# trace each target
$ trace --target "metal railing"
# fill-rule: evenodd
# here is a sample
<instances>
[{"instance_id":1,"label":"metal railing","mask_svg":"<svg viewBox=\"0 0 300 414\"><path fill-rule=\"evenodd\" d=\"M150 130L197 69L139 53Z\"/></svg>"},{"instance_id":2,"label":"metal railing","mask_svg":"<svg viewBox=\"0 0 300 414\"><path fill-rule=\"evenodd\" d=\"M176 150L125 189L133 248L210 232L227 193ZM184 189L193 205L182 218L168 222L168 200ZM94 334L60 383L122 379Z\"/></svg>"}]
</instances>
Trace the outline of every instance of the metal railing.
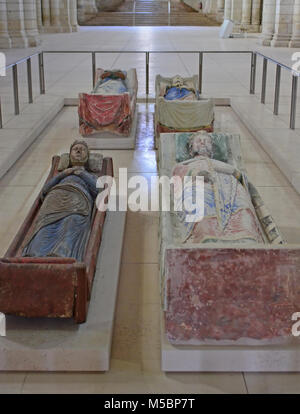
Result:
<instances>
[{"instance_id":1,"label":"metal railing","mask_svg":"<svg viewBox=\"0 0 300 414\"><path fill-rule=\"evenodd\" d=\"M280 63L274 59L266 56L258 52L254 52L256 56L259 56L263 58L262 86L261 93L261 103L265 104L265 100L267 77L267 72L268 62L273 62L276 66L275 88L274 95L274 102L273 111L274 115L278 115L279 109L280 86L281 82L281 70L282 68L290 72L292 76L291 98L290 111L290 123L289 125L290 129L295 129L296 113L297 90L298 80L300 73L295 71L295 70L284 64Z\"/></svg>"},{"instance_id":2,"label":"metal railing","mask_svg":"<svg viewBox=\"0 0 300 414\"><path fill-rule=\"evenodd\" d=\"M27 70L28 102L33 104L32 77L32 72L31 61L33 57L38 56L39 81L40 87L40 94L46 94L44 55L49 54L87 54L91 55L92 72L92 85L95 86L96 68L96 62L97 54L145 54L145 60L146 79L145 86L146 96L148 99L149 93L150 65L150 54L194 54L198 56L198 60L199 92L202 93L204 59L204 55L209 54L247 54L251 56L250 69L250 79L249 94L255 94L256 73L257 65L257 56L263 57L262 83L261 92L261 104L265 103L267 79L268 62L273 62L276 66L275 92L274 95L274 106L273 111L274 115L278 115L279 109L280 86L281 80L281 68L288 70L292 75L292 84L290 114L290 129L295 129L297 93L297 84L300 73L285 65L256 51L188 51L183 51L45 51L36 53L7 66L6 69L12 68L14 101L15 115L19 115L20 111L18 80L18 65L25 62L27 63ZM0 99L0 128L3 128L1 101Z\"/></svg>"},{"instance_id":3,"label":"metal railing","mask_svg":"<svg viewBox=\"0 0 300 414\"><path fill-rule=\"evenodd\" d=\"M150 63L150 54L194 54L198 55L199 65L199 88L200 94L202 91L202 84L203 62L203 58L204 54L246 54L251 55L255 52L247 51L44 51L43 54L90 54L92 57L92 71L93 87L95 84L96 62L96 54L145 54L146 80L146 95L149 95ZM253 81L253 77L251 77L250 84ZM250 85L250 91L253 86Z\"/></svg>"},{"instance_id":4,"label":"metal railing","mask_svg":"<svg viewBox=\"0 0 300 414\"><path fill-rule=\"evenodd\" d=\"M29 104L33 104L33 94L32 71L32 58L38 56L39 73L40 81L40 93L45 95L45 80L44 73L43 52L38 52L36 53L21 59L16 62L6 66L6 70L12 69L13 88L14 104L14 109L15 115L19 115L20 113L19 91L18 72L18 65L26 62L27 68L27 78L28 100ZM1 99L0 101L0 128L4 127L3 126L2 114L2 110Z\"/></svg>"}]
</instances>

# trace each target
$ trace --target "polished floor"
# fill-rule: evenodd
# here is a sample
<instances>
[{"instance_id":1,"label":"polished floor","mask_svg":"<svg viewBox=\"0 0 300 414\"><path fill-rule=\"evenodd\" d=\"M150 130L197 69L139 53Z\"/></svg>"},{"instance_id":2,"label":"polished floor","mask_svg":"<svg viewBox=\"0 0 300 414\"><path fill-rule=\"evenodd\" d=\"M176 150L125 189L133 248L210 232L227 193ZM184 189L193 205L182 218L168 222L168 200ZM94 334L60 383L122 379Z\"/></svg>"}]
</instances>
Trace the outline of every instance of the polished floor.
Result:
<instances>
[{"instance_id":1,"label":"polished floor","mask_svg":"<svg viewBox=\"0 0 300 414\"><path fill-rule=\"evenodd\" d=\"M103 373L0 373L0 392L49 393L195 393L300 392L299 374L198 373L163 373L160 368L160 300L158 284L158 213L128 211L113 339L111 371ZM64 109L38 139L0 182L1 223L0 250L3 254L27 213L47 174L52 155L66 151L77 135L77 112L75 106ZM297 243L300 239L300 198L291 187L287 181L229 107L217 107L216 112L216 123L219 128L227 129L230 124L232 132L240 133L243 155L250 178L259 190L289 243ZM148 178L157 174L156 154L153 148L153 105L140 104L139 126L136 150L106 150L100 152L113 158L116 177L120 167L127 167L130 175L141 174Z\"/></svg>"},{"instance_id":2,"label":"polished floor","mask_svg":"<svg viewBox=\"0 0 300 414\"><path fill-rule=\"evenodd\" d=\"M158 282L158 213L128 211L112 349L111 371L104 373L36 373L30 372L14 373L0 372L0 393L228 393L300 393L300 373L163 373L160 368L160 300ZM55 119L0 181L0 255L4 253L23 220L47 175L52 155L66 151L73 140L78 137L78 123L76 107L66 107ZM89 30L73 35L45 37L44 48L68 48L92 50L100 47L105 50L136 49L144 50L148 48L179 50L183 47L188 50L202 47L222 50L254 48L258 39L230 39L228 43L218 39L216 33L209 29L197 29L171 30L147 28L147 30L100 29L95 31ZM240 134L243 154L250 180L256 185L289 243L300 243L300 198L283 175L229 107L217 107L216 112L216 124L220 128ZM157 173L156 153L153 144L153 104L140 104L139 126L136 150L102 151L104 155L113 156L116 176L120 167L127 167L130 174L140 173L149 178ZM90 65L86 63L86 57L60 58L49 57L47 75L48 94L61 94L73 97L79 91L90 87ZM237 55L232 71L230 58L224 60L224 70L219 70L217 58L208 58L212 72L207 71L205 87L208 94L217 93L221 96L242 96L248 92L248 72L244 77L241 72L249 67L247 62ZM169 59L153 58L151 81L151 90L153 95L155 73L171 73L192 74L198 63L191 57L185 60L179 53ZM105 67L137 65L140 73L141 97L145 78L142 70L144 63L143 57L134 59L122 56L105 55L97 64ZM285 49L279 51L267 50L287 62L293 51ZM24 51L9 51L8 56L11 60L24 55ZM9 97L9 84L7 79L0 87L1 91ZM29 112L24 85L22 110ZM6 122L15 122L12 112L6 111ZM38 118L38 104L34 115ZM31 123L36 119L32 114Z\"/></svg>"}]
</instances>

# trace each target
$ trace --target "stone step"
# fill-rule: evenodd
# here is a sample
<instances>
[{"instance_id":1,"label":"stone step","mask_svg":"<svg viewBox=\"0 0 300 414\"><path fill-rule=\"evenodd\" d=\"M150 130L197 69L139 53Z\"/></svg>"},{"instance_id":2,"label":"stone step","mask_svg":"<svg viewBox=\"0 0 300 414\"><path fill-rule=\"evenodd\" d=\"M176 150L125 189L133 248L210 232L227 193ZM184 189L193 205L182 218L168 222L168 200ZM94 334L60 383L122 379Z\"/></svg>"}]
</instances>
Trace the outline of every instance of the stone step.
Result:
<instances>
[{"instance_id":1,"label":"stone step","mask_svg":"<svg viewBox=\"0 0 300 414\"><path fill-rule=\"evenodd\" d=\"M197 12L182 3L174 2L171 3L171 12L169 16L168 11L168 1L156 0L152 1L146 0L138 0L136 2L135 15L133 11L133 2L125 2L128 11L104 12L99 13L87 21L85 25L112 26L165 26L169 25L180 26L216 26L220 24L215 21ZM131 11L129 6L132 6L132 10Z\"/></svg>"}]
</instances>

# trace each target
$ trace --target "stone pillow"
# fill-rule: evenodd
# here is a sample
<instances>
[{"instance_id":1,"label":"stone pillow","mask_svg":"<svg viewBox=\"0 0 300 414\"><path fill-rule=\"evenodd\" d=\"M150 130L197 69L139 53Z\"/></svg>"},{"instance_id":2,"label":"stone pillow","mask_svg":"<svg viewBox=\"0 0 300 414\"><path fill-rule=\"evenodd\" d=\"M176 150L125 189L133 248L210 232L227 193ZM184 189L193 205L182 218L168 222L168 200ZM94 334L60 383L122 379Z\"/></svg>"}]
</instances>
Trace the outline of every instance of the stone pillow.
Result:
<instances>
[{"instance_id":1,"label":"stone pillow","mask_svg":"<svg viewBox=\"0 0 300 414\"><path fill-rule=\"evenodd\" d=\"M103 156L102 154L90 153L89 158L87 165L87 170L93 172L93 173L97 173L101 172L103 163ZM58 167L58 171L62 171L70 167L70 162L69 153L65 153L60 156L60 159Z\"/></svg>"},{"instance_id":2,"label":"stone pillow","mask_svg":"<svg viewBox=\"0 0 300 414\"><path fill-rule=\"evenodd\" d=\"M206 151L206 154L203 153L204 156L209 156L214 159L227 163L231 164L232 158L232 153L230 147L228 138L228 134L222 133L209 133L211 140L211 146L209 143L209 151ZM175 136L175 142L176 162L181 162L195 156L197 154L190 153L190 148L192 141L199 133L177 133ZM212 151L210 150L212 145Z\"/></svg>"},{"instance_id":3,"label":"stone pillow","mask_svg":"<svg viewBox=\"0 0 300 414\"><path fill-rule=\"evenodd\" d=\"M210 133L211 139L212 137L213 153L213 158L220 161L227 163L230 163L232 156L229 143L228 140L228 134L222 133Z\"/></svg>"},{"instance_id":4,"label":"stone pillow","mask_svg":"<svg viewBox=\"0 0 300 414\"><path fill-rule=\"evenodd\" d=\"M192 133L179 133L175 134L175 144L176 162L181 162L186 160L190 158L189 151L189 144Z\"/></svg>"}]
</instances>

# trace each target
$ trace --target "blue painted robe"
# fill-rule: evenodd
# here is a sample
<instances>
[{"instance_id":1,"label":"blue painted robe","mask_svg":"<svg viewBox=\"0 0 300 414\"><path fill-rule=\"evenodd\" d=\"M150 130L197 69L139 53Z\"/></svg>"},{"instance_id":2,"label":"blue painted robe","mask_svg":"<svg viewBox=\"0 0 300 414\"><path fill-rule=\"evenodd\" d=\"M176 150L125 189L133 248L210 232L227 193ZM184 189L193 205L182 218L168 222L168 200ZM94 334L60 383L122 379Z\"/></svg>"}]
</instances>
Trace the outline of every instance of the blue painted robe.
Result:
<instances>
[{"instance_id":1,"label":"blue painted robe","mask_svg":"<svg viewBox=\"0 0 300 414\"><path fill-rule=\"evenodd\" d=\"M192 94L194 93L190 90L186 88L179 88L174 86L167 89L167 90L164 97L167 100L174 100L183 99Z\"/></svg>"},{"instance_id":2,"label":"blue painted robe","mask_svg":"<svg viewBox=\"0 0 300 414\"><path fill-rule=\"evenodd\" d=\"M79 261L83 261L87 242L90 231L94 203L98 193L96 185L97 177L83 170L77 175L72 175L68 176L63 172L50 180L43 189L44 200L35 223L34 231L29 241L23 251L23 256L36 257L67 257L74 258Z\"/></svg>"},{"instance_id":3,"label":"blue painted robe","mask_svg":"<svg viewBox=\"0 0 300 414\"><path fill-rule=\"evenodd\" d=\"M105 95L109 95L122 94L128 91L128 89L124 81L120 78L116 79L109 77L107 77L107 78L99 80L94 89L94 93L102 94Z\"/></svg>"}]
</instances>

